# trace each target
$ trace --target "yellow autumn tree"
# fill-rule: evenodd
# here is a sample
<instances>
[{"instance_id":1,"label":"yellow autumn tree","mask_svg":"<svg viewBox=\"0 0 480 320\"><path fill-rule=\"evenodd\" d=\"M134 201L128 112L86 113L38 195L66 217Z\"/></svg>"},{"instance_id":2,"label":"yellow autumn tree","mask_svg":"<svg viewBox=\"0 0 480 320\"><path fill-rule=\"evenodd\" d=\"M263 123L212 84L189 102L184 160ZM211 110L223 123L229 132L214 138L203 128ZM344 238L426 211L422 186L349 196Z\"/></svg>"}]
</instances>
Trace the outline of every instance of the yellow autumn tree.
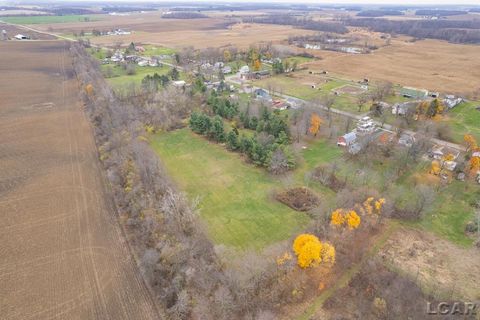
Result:
<instances>
[{"instance_id":1,"label":"yellow autumn tree","mask_svg":"<svg viewBox=\"0 0 480 320\"><path fill-rule=\"evenodd\" d=\"M432 160L430 174L437 175L439 175L441 171L441 167L439 162L435 160L433 162Z\"/></svg>"},{"instance_id":2,"label":"yellow autumn tree","mask_svg":"<svg viewBox=\"0 0 480 320\"><path fill-rule=\"evenodd\" d=\"M223 54L224 54L224 61L227 62L231 61L231 54L229 50L225 50Z\"/></svg>"},{"instance_id":3,"label":"yellow autumn tree","mask_svg":"<svg viewBox=\"0 0 480 320\"><path fill-rule=\"evenodd\" d=\"M321 118L318 114L314 113L311 115L309 132L315 136L316 136L319 131L322 122L323 122Z\"/></svg>"},{"instance_id":4,"label":"yellow autumn tree","mask_svg":"<svg viewBox=\"0 0 480 320\"><path fill-rule=\"evenodd\" d=\"M318 241L318 238L315 236L311 234L301 234L295 238L293 245L293 249L295 254L298 255L301 249L307 242L314 241Z\"/></svg>"},{"instance_id":5,"label":"yellow autumn tree","mask_svg":"<svg viewBox=\"0 0 480 320\"><path fill-rule=\"evenodd\" d=\"M347 214L346 217L346 221L347 225L350 230L356 229L359 227L361 220L360 216L354 210L350 210Z\"/></svg>"},{"instance_id":6,"label":"yellow autumn tree","mask_svg":"<svg viewBox=\"0 0 480 320\"><path fill-rule=\"evenodd\" d=\"M376 200L374 204L375 212L378 214L380 214L384 204L385 204L386 200L383 198L379 198L381 199Z\"/></svg>"},{"instance_id":7,"label":"yellow autumn tree","mask_svg":"<svg viewBox=\"0 0 480 320\"><path fill-rule=\"evenodd\" d=\"M336 250L335 250L334 246L327 242L324 242L322 246L321 255L322 262L327 263L331 263L331 264L335 263Z\"/></svg>"},{"instance_id":8,"label":"yellow autumn tree","mask_svg":"<svg viewBox=\"0 0 480 320\"><path fill-rule=\"evenodd\" d=\"M322 243L316 236L309 234L300 234L295 240L293 244L293 249L297 257L297 263L301 268L305 268L317 265L322 262L334 264L335 260L335 248L330 244L326 242ZM283 262L285 256L280 259L281 262ZM277 264L279 261L277 259Z\"/></svg>"},{"instance_id":9,"label":"yellow autumn tree","mask_svg":"<svg viewBox=\"0 0 480 320\"><path fill-rule=\"evenodd\" d=\"M374 200L374 197L370 197L366 199L363 204L363 207L366 213L370 215L371 214L373 213L373 206L372 204Z\"/></svg>"},{"instance_id":10,"label":"yellow autumn tree","mask_svg":"<svg viewBox=\"0 0 480 320\"><path fill-rule=\"evenodd\" d=\"M317 240L318 241L310 241L304 244L305 245L301 248L297 258L298 265L302 268L306 268L310 266L315 265L321 262L321 254L322 246L321 242Z\"/></svg>"},{"instance_id":11,"label":"yellow autumn tree","mask_svg":"<svg viewBox=\"0 0 480 320\"><path fill-rule=\"evenodd\" d=\"M334 211L333 211L331 215L331 224L338 227L342 226L345 222L345 217L343 211L343 209L338 209Z\"/></svg>"},{"instance_id":12,"label":"yellow autumn tree","mask_svg":"<svg viewBox=\"0 0 480 320\"><path fill-rule=\"evenodd\" d=\"M455 157L452 153L449 153L444 156L442 158L443 161L452 161L456 158Z\"/></svg>"}]
</instances>

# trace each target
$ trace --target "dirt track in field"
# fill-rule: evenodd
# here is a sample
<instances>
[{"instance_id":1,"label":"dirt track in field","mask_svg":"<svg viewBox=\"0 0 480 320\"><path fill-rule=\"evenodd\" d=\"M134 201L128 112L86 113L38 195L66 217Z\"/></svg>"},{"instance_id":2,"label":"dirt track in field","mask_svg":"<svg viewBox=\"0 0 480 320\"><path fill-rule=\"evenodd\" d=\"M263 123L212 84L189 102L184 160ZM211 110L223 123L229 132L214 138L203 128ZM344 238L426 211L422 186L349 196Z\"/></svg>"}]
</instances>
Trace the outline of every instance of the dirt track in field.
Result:
<instances>
[{"instance_id":1,"label":"dirt track in field","mask_svg":"<svg viewBox=\"0 0 480 320\"><path fill-rule=\"evenodd\" d=\"M92 130L79 101L77 82L73 73L67 44L62 42L0 42L0 71L0 217L0 319L161 319L132 257L114 211L106 194L93 140Z\"/></svg>"}]
</instances>

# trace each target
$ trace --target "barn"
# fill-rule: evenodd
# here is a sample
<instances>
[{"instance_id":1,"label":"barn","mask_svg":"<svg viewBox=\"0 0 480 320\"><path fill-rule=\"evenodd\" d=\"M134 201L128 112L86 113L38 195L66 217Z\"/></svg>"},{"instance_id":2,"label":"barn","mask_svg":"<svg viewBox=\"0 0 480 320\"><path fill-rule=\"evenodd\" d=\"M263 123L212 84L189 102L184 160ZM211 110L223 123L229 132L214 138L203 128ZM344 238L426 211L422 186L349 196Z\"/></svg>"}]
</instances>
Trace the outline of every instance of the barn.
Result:
<instances>
[{"instance_id":1,"label":"barn","mask_svg":"<svg viewBox=\"0 0 480 320\"><path fill-rule=\"evenodd\" d=\"M356 133L352 131L338 138L337 142L337 146L347 147L355 143L357 139Z\"/></svg>"}]
</instances>

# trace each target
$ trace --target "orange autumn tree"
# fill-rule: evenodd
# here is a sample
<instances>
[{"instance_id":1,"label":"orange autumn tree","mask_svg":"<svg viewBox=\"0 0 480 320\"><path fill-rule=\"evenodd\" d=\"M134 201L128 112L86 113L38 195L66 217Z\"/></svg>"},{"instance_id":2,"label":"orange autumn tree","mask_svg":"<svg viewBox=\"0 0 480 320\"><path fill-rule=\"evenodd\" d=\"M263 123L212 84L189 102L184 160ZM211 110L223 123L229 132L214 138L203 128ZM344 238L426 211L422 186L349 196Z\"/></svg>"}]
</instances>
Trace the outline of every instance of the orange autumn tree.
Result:
<instances>
[{"instance_id":1,"label":"orange autumn tree","mask_svg":"<svg viewBox=\"0 0 480 320\"><path fill-rule=\"evenodd\" d=\"M315 136L316 136L319 131L321 125L323 121L319 115L315 113L314 113L311 115L309 132Z\"/></svg>"},{"instance_id":2,"label":"orange autumn tree","mask_svg":"<svg viewBox=\"0 0 480 320\"><path fill-rule=\"evenodd\" d=\"M259 71L261 68L261 63L259 59L255 59L257 60L254 60L253 67L255 71Z\"/></svg>"},{"instance_id":3,"label":"orange autumn tree","mask_svg":"<svg viewBox=\"0 0 480 320\"><path fill-rule=\"evenodd\" d=\"M470 159L470 173L473 177L474 176L480 171L480 157L476 156Z\"/></svg>"},{"instance_id":4,"label":"orange autumn tree","mask_svg":"<svg viewBox=\"0 0 480 320\"><path fill-rule=\"evenodd\" d=\"M464 140L467 145L467 147L468 151L472 151L477 148L477 142L475 138L471 135L470 134L466 134L465 136L464 134Z\"/></svg>"},{"instance_id":5,"label":"orange autumn tree","mask_svg":"<svg viewBox=\"0 0 480 320\"><path fill-rule=\"evenodd\" d=\"M93 97L94 92L94 88L92 84L87 84L85 87L85 91L87 95L89 98Z\"/></svg>"},{"instance_id":6,"label":"orange autumn tree","mask_svg":"<svg viewBox=\"0 0 480 320\"><path fill-rule=\"evenodd\" d=\"M294 241L293 245L293 249L297 257L297 261L298 265L302 268L306 268L311 266L315 266L322 262L334 264L335 260L335 248L330 244L326 242L322 243L317 237L311 234L300 234Z\"/></svg>"}]
</instances>

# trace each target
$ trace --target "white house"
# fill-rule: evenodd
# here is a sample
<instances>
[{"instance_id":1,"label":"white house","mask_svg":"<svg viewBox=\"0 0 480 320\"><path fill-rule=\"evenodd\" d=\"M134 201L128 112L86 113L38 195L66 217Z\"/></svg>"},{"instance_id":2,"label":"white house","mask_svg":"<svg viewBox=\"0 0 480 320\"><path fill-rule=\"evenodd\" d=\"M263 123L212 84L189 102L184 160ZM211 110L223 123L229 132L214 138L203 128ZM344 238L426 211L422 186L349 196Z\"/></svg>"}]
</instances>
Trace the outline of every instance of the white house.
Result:
<instances>
[{"instance_id":1,"label":"white house","mask_svg":"<svg viewBox=\"0 0 480 320\"><path fill-rule=\"evenodd\" d=\"M242 74L248 74L250 72L250 68L246 65L242 66L239 70L239 73Z\"/></svg>"},{"instance_id":2,"label":"white house","mask_svg":"<svg viewBox=\"0 0 480 320\"><path fill-rule=\"evenodd\" d=\"M225 74L230 74L232 72L232 68L230 66L226 66L222 68L222 73Z\"/></svg>"},{"instance_id":3,"label":"white house","mask_svg":"<svg viewBox=\"0 0 480 320\"><path fill-rule=\"evenodd\" d=\"M358 134L367 134L372 133L374 132L376 128L375 124L371 118L367 116L365 116L358 121L356 130Z\"/></svg>"}]
</instances>

